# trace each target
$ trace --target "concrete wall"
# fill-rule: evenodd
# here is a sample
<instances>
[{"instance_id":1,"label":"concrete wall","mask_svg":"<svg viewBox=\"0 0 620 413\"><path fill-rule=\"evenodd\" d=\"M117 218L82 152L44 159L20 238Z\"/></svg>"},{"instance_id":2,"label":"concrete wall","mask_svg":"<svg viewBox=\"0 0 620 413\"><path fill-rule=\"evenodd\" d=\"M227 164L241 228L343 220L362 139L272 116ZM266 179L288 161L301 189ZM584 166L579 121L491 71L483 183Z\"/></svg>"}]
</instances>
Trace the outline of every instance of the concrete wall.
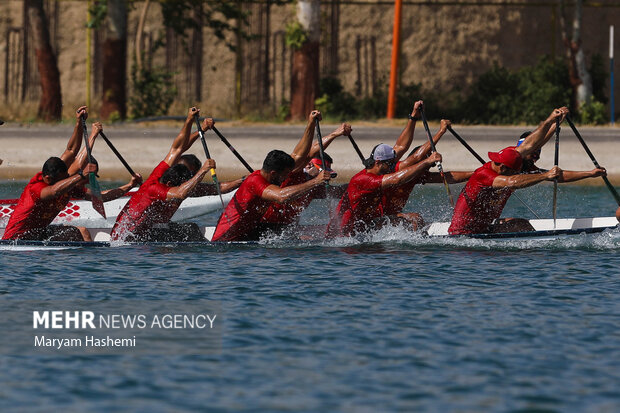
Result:
<instances>
[{"instance_id":1,"label":"concrete wall","mask_svg":"<svg viewBox=\"0 0 620 413\"><path fill-rule=\"evenodd\" d=\"M403 9L401 79L405 83L421 82L425 87L445 92L454 88L465 88L496 61L501 65L513 68L533 64L544 54L564 54L559 31L559 19L554 18L554 8L550 5L538 6L472 5L476 1L468 1L469 5L452 5L448 6L413 4L405 4ZM356 79L354 70L356 66L355 43L357 35L376 36L377 73L379 78L387 79L390 63L393 11L391 3L379 4L361 2L340 4L339 45L339 76L348 91L354 91ZM70 114L75 106L85 101L86 75L86 1L58 1L59 12L56 41L66 115ZM209 113L219 116L231 116L234 112L235 80L235 55L209 31L205 29L203 41L203 104L209 108ZM608 56L608 24L620 22L620 7L585 7L584 11L583 30L584 48L588 57L596 53ZM1 95L0 113L17 114L19 103L4 100L6 36L7 26L21 26L23 1L19 0L1 0L0 5L0 87ZM294 14L292 5L272 7L271 31L283 30L285 24ZM128 56L133 56L136 25L143 3L136 3L130 14ZM159 6L151 5L146 31L155 33L162 28ZM175 102L172 112L184 112L184 107L193 102ZM163 64L164 56L161 51L154 61ZM609 0L598 3L620 5L619 1ZM620 100L620 82L616 82L616 95ZM616 59L616 73L620 72L620 59ZM324 15L329 8L327 4L323 4ZM98 102L92 103L95 110Z\"/></svg>"}]
</instances>

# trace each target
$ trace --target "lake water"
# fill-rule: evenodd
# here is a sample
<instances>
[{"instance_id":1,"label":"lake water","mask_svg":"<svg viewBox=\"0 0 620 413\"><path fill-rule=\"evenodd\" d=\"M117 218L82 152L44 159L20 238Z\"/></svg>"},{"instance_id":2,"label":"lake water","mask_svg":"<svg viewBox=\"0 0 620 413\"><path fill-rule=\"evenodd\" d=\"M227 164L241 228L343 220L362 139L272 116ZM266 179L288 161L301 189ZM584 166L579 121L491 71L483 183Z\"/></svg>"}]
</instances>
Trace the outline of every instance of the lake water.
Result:
<instances>
[{"instance_id":1,"label":"lake water","mask_svg":"<svg viewBox=\"0 0 620 413\"><path fill-rule=\"evenodd\" d=\"M297 411L568 412L620 412L620 236L617 231L540 245L531 242L495 243L486 241L432 242L397 228L370 235L366 241L341 240L330 243L292 243L282 240L265 240L258 245L178 248L130 247L57 251L1 252L0 294L3 300L81 300L99 302L159 300L163 309L168 301L207 300L221 303L221 350L200 355L183 355L183 342L170 341L170 355L0 355L0 410L5 411ZM614 201L604 187L560 186L558 217L614 215ZM416 188L407 209L421 212L429 220L449 220L450 212L442 185ZM543 185L518 192L541 217L551 217L551 185ZM323 223L329 202L313 204L303 220ZM512 198L503 215L533 217L520 203ZM0 184L0 197L18 197L23 183ZM213 225L218 215L203 216L200 223Z\"/></svg>"}]
</instances>

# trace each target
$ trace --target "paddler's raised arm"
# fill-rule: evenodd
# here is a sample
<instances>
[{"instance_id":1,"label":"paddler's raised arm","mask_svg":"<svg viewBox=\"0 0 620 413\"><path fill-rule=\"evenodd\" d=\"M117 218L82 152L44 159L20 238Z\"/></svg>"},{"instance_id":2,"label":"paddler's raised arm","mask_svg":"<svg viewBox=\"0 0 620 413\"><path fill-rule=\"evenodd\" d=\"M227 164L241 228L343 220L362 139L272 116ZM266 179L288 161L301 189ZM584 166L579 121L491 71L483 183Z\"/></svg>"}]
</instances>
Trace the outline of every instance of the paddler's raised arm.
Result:
<instances>
[{"instance_id":1,"label":"paddler's raised arm","mask_svg":"<svg viewBox=\"0 0 620 413\"><path fill-rule=\"evenodd\" d=\"M170 150L166 156L163 161L167 163L170 166L174 165L186 149L189 141L192 125L194 121L194 116L200 112L200 109L193 107L188 110L188 115L183 126L181 130L173 142Z\"/></svg>"},{"instance_id":2,"label":"paddler's raised arm","mask_svg":"<svg viewBox=\"0 0 620 413\"><path fill-rule=\"evenodd\" d=\"M569 112L567 107L561 107L553 111L546 120L541 123L525 140L522 144L514 149L524 157L530 153L541 148L553 135L551 129L555 132L555 121L559 118L561 123Z\"/></svg>"},{"instance_id":3,"label":"paddler's raised arm","mask_svg":"<svg viewBox=\"0 0 620 413\"><path fill-rule=\"evenodd\" d=\"M558 177L562 174L562 169L555 167L545 173L529 174L501 175L494 178L492 185L492 187L497 189L502 188L518 189L525 188L546 180L552 180Z\"/></svg>"},{"instance_id":4,"label":"paddler's raised arm","mask_svg":"<svg viewBox=\"0 0 620 413\"><path fill-rule=\"evenodd\" d=\"M295 162L295 165L293 171L301 170L307 163L307 157L311 147L315 130L315 119L322 120L321 113L315 110L310 113L308 123L302 137L290 155Z\"/></svg>"},{"instance_id":5,"label":"paddler's raised arm","mask_svg":"<svg viewBox=\"0 0 620 413\"><path fill-rule=\"evenodd\" d=\"M342 136L346 136L351 134L352 129L350 124L346 123L342 123L339 127L327 136L323 137L322 142L325 150L333 141L337 137ZM310 161L310 160L319 156L320 149L317 140L312 145L307 157L305 164Z\"/></svg>"},{"instance_id":6,"label":"paddler's raised arm","mask_svg":"<svg viewBox=\"0 0 620 413\"><path fill-rule=\"evenodd\" d=\"M302 195L312 189L325 183L331 179L331 172L324 170L314 178L301 184L289 186L283 188L273 184L266 187L261 195L261 198L266 201L275 202L282 204L292 200Z\"/></svg>"},{"instance_id":7,"label":"paddler's raised arm","mask_svg":"<svg viewBox=\"0 0 620 413\"><path fill-rule=\"evenodd\" d=\"M70 166L79 152L81 147L83 136L83 128L81 118L83 115L85 120L88 116L87 106L82 106L77 109L76 114L76 118L77 118L73 133L68 142L66 149L60 157L63 160L67 166Z\"/></svg>"},{"instance_id":8,"label":"paddler's raised arm","mask_svg":"<svg viewBox=\"0 0 620 413\"><path fill-rule=\"evenodd\" d=\"M68 170L69 175L75 175L79 170L84 169L88 161L87 151L86 147L83 147L75 158L73 162L69 167ZM102 123L98 122L94 122L91 129L91 134L89 138L89 146L92 152L96 139L101 131L103 131Z\"/></svg>"},{"instance_id":9,"label":"paddler's raised arm","mask_svg":"<svg viewBox=\"0 0 620 413\"><path fill-rule=\"evenodd\" d=\"M76 174L68 177L57 182L52 185L46 187L41 190L40 199L45 200L53 199L68 192L79 184L84 184L88 182L86 177L90 172L95 173L97 169L96 164L87 164L82 174L80 175Z\"/></svg>"},{"instance_id":10,"label":"paddler's raised arm","mask_svg":"<svg viewBox=\"0 0 620 413\"><path fill-rule=\"evenodd\" d=\"M436 162L441 161L441 155L435 151L431 156L416 164L400 170L399 171L383 175L381 183L381 188L391 188L400 185L418 177L427 171L430 167L434 166Z\"/></svg>"},{"instance_id":11,"label":"paddler's raised arm","mask_svg":"<svg viewBox=\"0 0 620 413\"><path fill-rule=\"evenodd\" d=\"M421 161L425 158L428 157L431 152L431 143L427 140L424 144L420 146L416 149L406 158L401 162L399 168L404 168L415 164ZM433 141L435 145L439 142L440 138L444 135L447 130L447 128L451 126L451 121L442 118L440 128L433 138Z\"/></svg>"},{"instance_id":12,"label":"paddler's raised arm","mask_svg":"<svg viewBox=\"0 0 620 413\"><path fill-rule=\"evenodd\" d=\"M194 189L203 179L207 172L216 167L215 161L212 159L207 159L198 172L191 178L178 186L169 188L166 197L166 201L173 200L185 200Z\"/></svg>"},{"instance_id":13,"label":"paddler's raised arm","mask_svg":"<svg viewBox=\"0 0 620 413\"><path fill-rule=\"evenodd\" d=\"M199 132L197 131L191 134L188 141L183 149L183 153L187 151L194 143L199 137ZM215 121L211 118L206 118L203 120L202 127L203 131L205 132L213 128Z\"/></svg>"},{"instance_id":14,"label":"paddler's raised arm","mask_svg":"<svg viewBox=\"0 0 620 413\"><path fill-rule=\"evenodd\" d=\"M419 112L420 108L423 104L423 100L415 101L412 112L406 126L398 138L393 148L396 154L395 160L398 161L407 151L411 145L413 138L416 122L417 117L419 116Z\"/></svg>"}]
</instances>

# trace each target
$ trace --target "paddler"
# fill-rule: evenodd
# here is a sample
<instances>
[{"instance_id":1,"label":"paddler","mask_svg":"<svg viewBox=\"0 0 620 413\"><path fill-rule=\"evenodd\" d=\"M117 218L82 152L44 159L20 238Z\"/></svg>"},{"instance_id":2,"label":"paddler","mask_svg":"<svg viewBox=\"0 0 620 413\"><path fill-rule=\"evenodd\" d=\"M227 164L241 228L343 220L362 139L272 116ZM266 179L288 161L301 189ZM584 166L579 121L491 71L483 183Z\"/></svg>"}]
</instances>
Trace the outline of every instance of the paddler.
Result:
<instances>
[{"instance_id":1,"label":"paddler","mask_svg":"<svg viewBox=\"0 0 620 413\"><path fill-rule=\"evenodd\" d=\"M187 198L204 177L210 169L215 168L215 161L209 158L194 176L185 165L176 163L184 152L189 149L190 134L195 115L199 114L199 109L192 107L189 111L183 127L173 142L167 155L152 172L148 178L133 195L118 216L111 233L111 240L147 242L145 241L194 241L205 240L197 226L183 227L181 234L168 226L172 217L183 200ZM209 130L210 124L206 118L202 125L204 130Z\"/></svg>"},{"instance_id":2,"label":"paddler","mask_svg":"<svg viewBox=\"0 0 620 413\"><path fill-rule=\"evenodd\" d=\"M555 124L556 120L562 121L568 113L568 109L564 107L554 110L525 141L522 145L515 147L508 147L496 152L488 152L491 161L476 170L463 189L457 201L449 230L449 234L467 234L529 231L534 230L528 220L519 218L500 218L501 213L508 199L516 189L528 187L544 181L549 181L561 176L562 172L561 168L555 167L548 171L528 174L521 174L523 159L538 149L548 138L549 129Z\"/></svg>"},{"instance_id":3,"label":"paddler","mask_svg":"<svg viewBox=\"0 0 620 413\"><path fill-rule=\"evenodd\" d=\"M267 154L261 169L248 175L224 210L218 221L212 241L235 241L258 240L266 228L259 223L261 219L269 207L274 203L285 204L328 181L331 177L330 171L324 170L314 178L301 184L284 187L280 186L289 176L293 172L300 171L306 166L308 154L311 148L315 127L315 119L321 120L321 112L314 110L309 116L308 123L302 137L290 155L280 150L273 150Z\"/></svg>"},{"instance_id":4,"label":"paddler","mask_svg":"<svg viewBox=\"0 0 620 413\"><path fill-rule=\"evenodd\" d=\"M424 225L424 221L419 213L402 213L403 209L408 201L411 193L416 184L439 183L444 183L440 173L436 172L431 172L427 170L427 172L401 185L383 191L383 213L389 220L393 224L406 224L411 230L416 230L420 228ZM432 150L430 142L427 141L425 144L414 148L406 158L396 164L395 172L416 164L422 161L430 155ZM467 181L474 171L446 171L444 175L448 184ZM451 125L450 120L442 119L440 123L440 128L433 138L435 146Z\"/></svg>"},{"instance_id":5,"label":"paddler","mask_svg":"<svg viewBox=\"0 0 620 413\"><path fill-rule=\"evenodd\" d=\"M523 164L520 172L524 174L538 173L542 173L548 170L540 168L535 164L540 158L541 152L541 148L554 134L556 126L555 122L550 128L543 141L536 145L536 149L529 151L523 157ZM601 167L599 168L595 168L589 171L570 171L562 170L562 174L558 178L559 183L575 182L580 180L607 175L605 168ZM522 134L517 142L516 148L519 148L534 133L529 131Z\"/></svg>"},{"instance_id":6,"label":"paddler","mask_svg":"<svg viewBox=\"0 0 620 413\"><path fill-rule=\"evenodd\" d=\"M287 226L297 223L300 215L314 199L323 199L328 196L336 198L341 197L344 190L343 186L330 186L322 185L315 188L301 196L287 203L273 203L268 209L261 219L261 224L264 228L276 233L282 231ZM326 153L324 153L325 166L318 155L320 150L318 141L315 141L303 162L306 164L303 169L292 172L288 177L280 186L283 188L304 183L313 179L320 174L321 171L325 170L329 172L332 179L336 177L337 173L333 171L332 167L333 159ZM327 148L333 141L337 137L350 135L352 131L351 125L347 123L342 123L337 129L322 138L323 147Z\"/></svg>"},{"instance_id":7,"label":"paddler","mask_svg":"<svg viewBox=\"0 0 620 413\"><path fill-rule=\"evenodd\" d=\"M418 178L437 162L441 160L441 155L436 152L412 165L400 168L399 172L395 172L395 168L400 158L405 154L412 142L416 121L423 103L422 101L416 101L406 126L394 145L380 144L373 149L370 156L366 161L366 168L357 174L350 180L347 190L343 195L337 208L337 212L328 225L327 236L350 236L373 229L378 229L385 223L384 200L384 191L391 190Z\"/></svg>"},{"instance_id":8,"label":"paddler","mask_svg":"<svg viewBox=\"0 0 620 413\"><path fill-rule=\"evenodd\" d=\"M98 166L94 163L87 164L86 149L80 150L83 134L81 117L88 118L87 107L83 106L76 110L77 121L72 135L63 154L59 157L51 157L44 164L41 172L37 173L29 182L22 193L18 202L8 222L2 239L48 240L59 241L91 241L91 236L85 228L65 225L50 225L55 217L64 209L71 198L84 199L90 199L90 190L83 186L88 183L87 174L98 172ZM102 197L104 201L111 200L123 195L134 184L138 183L140 179L134 178L130 184L116 189L103 192ZM100 123L94 123L89 140L93 144L102 127Z\"/></svg>"}]
</instances>

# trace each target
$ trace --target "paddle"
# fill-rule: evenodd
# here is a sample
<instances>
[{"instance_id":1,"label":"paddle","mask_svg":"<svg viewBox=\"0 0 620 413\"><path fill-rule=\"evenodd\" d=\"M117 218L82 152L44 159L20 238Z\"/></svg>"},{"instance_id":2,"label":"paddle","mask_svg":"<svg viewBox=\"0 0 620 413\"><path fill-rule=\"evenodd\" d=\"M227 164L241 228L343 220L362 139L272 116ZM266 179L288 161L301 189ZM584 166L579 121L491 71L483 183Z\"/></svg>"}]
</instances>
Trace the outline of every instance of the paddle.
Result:
<instances>
[{"instance_id":1,"label":"paddle","mask_svg":"<svg viewBox=\"0 0 620 413\"><path fill-rule=\"evenodd\" d=\"M434 142L428 126L427 120L425 115L423 106L420 104L420 111L424 126L426 132L431 146L431 150L433 153L437 151L436 150ZM449 198L452 207L454 207L454 200L451 193L450 189L444 174L442 164L438 161L436 164L441 176Z\"/></svg>"},{"instance_id":2,"label":"paddle","mask_svg":"<svg viewBox=\"0 0 620 413\"><path fill-rule=\"evenodd\" d=\"M106 219L106 216L102 198L101 191L94 172L90 172L88 177L90 190L91 194L91 200L93 208ZM81 119L83 130L84 143L87 153L88 163L92 163L92 158L91 149L89 145L88 138L86 122L85 118L82 115Z\"/></svg>"},{"instance_id":3,"label":"paddle","mask_svg":"<svg viewBox=\"0 0 620 413\"><path fill-rule=\"evenodd\" d=\"M244 159L229 142L220 132L215 126L212 126L212 129L226 146L227 146L238 159L246 168L250 173L254 172L254 171Z\"/></svg>"},{"instance_id":4,"label":"paddle","mask_svg":"<svg viewBox=\"0 0 620 413\"><path fill-rule=\"evenodd\" d=\"M478 161L482 164L486 163L484 159L469 145L467 143L460 135L453 130L451 126L448 126L448 129L451 133L473 156L477 158ZM523 201L518 195L519 194L514 193L513 195L535 216L540 220L540 216Z\"/></svg>"},{"instance_id":5,"label":"paddle","mask_svg":"<svg viewBox=\"0 0 620 413\"><path fill-rule=\"evenodd\" d=\"M560 123L560 119L556 118L555 142L554 165L556 167L558 167L559 161L559 143ZM553 204L553 213L554 229L556 228L557 212L557 193L558 181L557 176L554 180Z\"/></svg>"},{"instance_id":6,"label":"paddle","mask_svg":"<svg viewBox=\"0 0 620 413\"><path fill-rule=\"evenodd\" d=\"M201 127L198 114L195 114L194 116L197 127L198 132L202 143L205 154L207 159L211 159L208 149L205 137L204 136L204 132ZM225 205L223 199L220 186L217 177L216 172L214 168L209 171L211 171L211 175L215 185L218 194L222 205L222 208L225 209Z\"/></svg>"},{"instance_id":7,"label":"paddle","mask_svg":"<svg viewBox=\"0 0 620 413\"><path fill-rule=\"evenodd\" d=\"M347 135L347 136L352 145L359 157L363 164L365 164L365 160L364 156L356 143L352 137L351 134Z\"/></svg>"},{"instance_id":8,"label":"paddle","mask_svg":"<svg viewBox=\"0 0 620 413\"><path fill-rule=\"evenodd\" d=\"M134 171L133 170L114 146L111 142L102 131L99 134L104 140L113 152L125 167L132 176L136 175Z\"/></svg>"},{"instance_id":9,"label":"paddle","mask_svg":"<svg viewBox=\"0 0 620 413\"><path fill-rule=\"evenodd\" d=\"M600 168L600 166L592 153L574 124L569 116L566 116L566 119L569 125L580 142L596 168ZM610 182L606 176L602 176L602 180L603 179L607 187L618 204L620 206L620 196L614 187Z\"/></svg>"},{"instance_id":10,"label":"paddle","mask_svg":"<svg viewBox=\"0 0 620 413\"><path fill-rule=\"evenodd\" d=\"M322 139L322 135L320 129L320 123L318 118L315 118L315 122L317 134L317 139L319 147L319 153L321 161L322 169L322 170L326 169L326 166L324 158L324 149Z\"/></svg>"}]
</instances>

